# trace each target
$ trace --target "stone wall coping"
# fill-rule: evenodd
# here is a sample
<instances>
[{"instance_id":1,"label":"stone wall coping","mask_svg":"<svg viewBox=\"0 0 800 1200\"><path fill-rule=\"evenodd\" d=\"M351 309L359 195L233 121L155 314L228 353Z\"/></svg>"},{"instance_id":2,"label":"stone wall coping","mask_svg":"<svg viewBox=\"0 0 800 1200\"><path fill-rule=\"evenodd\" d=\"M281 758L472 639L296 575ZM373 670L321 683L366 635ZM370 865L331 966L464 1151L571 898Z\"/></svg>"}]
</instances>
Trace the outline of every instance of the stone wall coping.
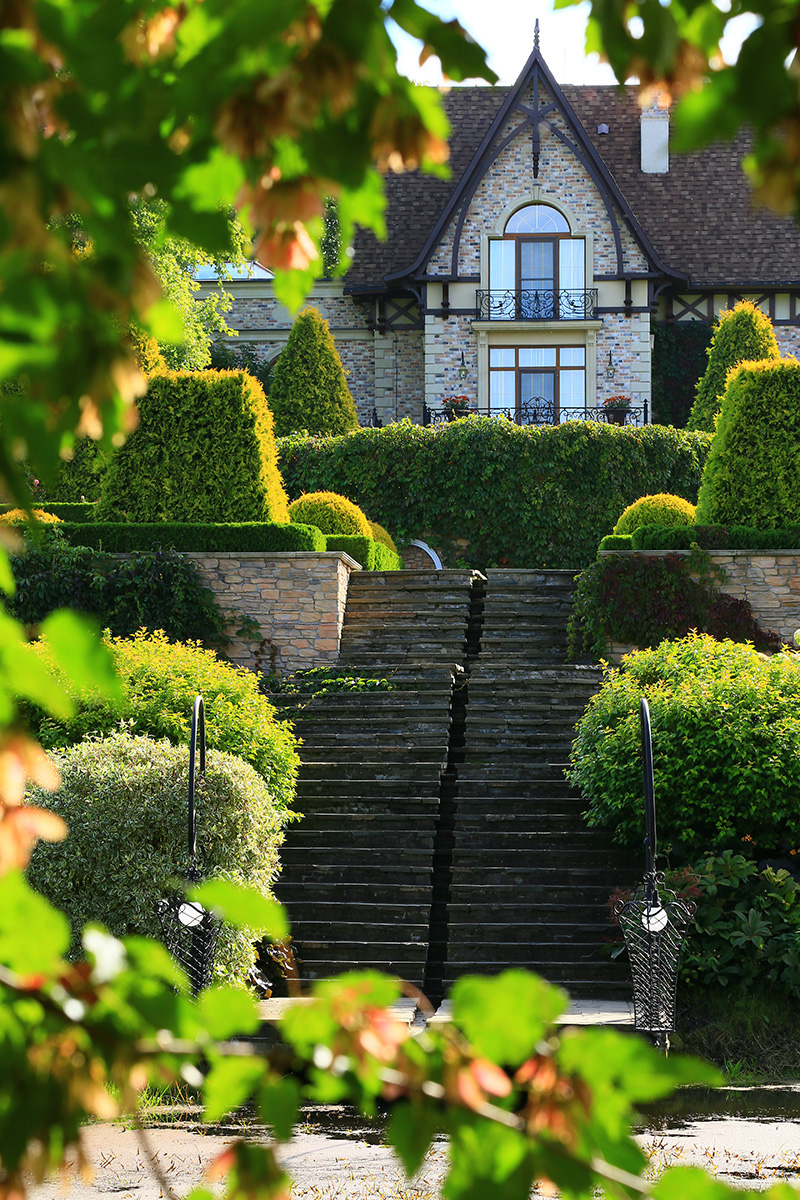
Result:
<instances>
[{"instance_id":1,"label":"stone wall coping","mask_svg":"<svg viewBox=\"0 0 800 1200\"><path fill-rule=\"evenodd\" d=\"M800 548L775 550L763 549L718 549L704 551L712 558L722 556L756 558L791 558L800 556ZM669 555L689 556L693 551L684 549L638 550L600 550L597 556L602 557L613 555L625 555L651 557L663 557Z\"/></svg>"},{"instance_id":2,"label":"stone wall coping","mask_svg":"<svg viewBox=\"0 0 800 1200\"><path fill-rule=\"evenodd\" d=\"M203 559L211 557L225 561L234 559L238 561L267 562L290 560L303 560L310 563L315 563L321 560L339 560L352 570L363 570L362 565L344 551L335 551L315 552L311 551L295 552L253 552L225 550L185 551L176 551L183 557L193 559ZM130 557L130 552L120 552L114 556L122 559Z\"/></svg>"}]
</instances>

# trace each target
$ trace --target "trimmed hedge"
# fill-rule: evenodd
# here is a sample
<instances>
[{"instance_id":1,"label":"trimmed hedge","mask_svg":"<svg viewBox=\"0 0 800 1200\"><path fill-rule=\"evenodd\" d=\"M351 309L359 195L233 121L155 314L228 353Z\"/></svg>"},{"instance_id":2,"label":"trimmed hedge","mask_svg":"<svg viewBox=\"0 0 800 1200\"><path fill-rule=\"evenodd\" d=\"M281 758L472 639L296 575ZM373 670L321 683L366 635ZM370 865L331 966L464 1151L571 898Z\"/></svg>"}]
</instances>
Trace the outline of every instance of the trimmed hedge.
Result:
<instances>
[{"instance_id":1,"label":"trimmed hedge","mask_svg":"<svg viewBox=\"0 0 800 1200\"><path fill-rule=\"evenodd\" d=\"M796 550L800 548L800 525L768 530L760 530L745 526L698 526L666 528L657 526L644 527L634 533L630 540L630 550L666 550L689 549L694 543L707 550L721 549L752 550ZM600 549L625 548L604 545L609 539L604 539Z\"/></svg>"},{"instance_id":2,"label":"trimmed hedge","mask_svg":"<svg viewBox=\"0 0 800 1200\"><path fill-rule=\"evenodd\" d=\"M758 852L795 849L800 843L800 672L795 655L786 652L765 659L751 646L694 634L625 656L622 668L609 670L578 725L570 759L570 778L587 801L589 825L612 829L614 839L639 851L643 833L642 786L639 717L640 697L647 697L651 712L660 843L666 853L671 845L686 859L730 848L740 850L743 839Z\"/></svg>"},{"instance_id":3,"label":"trimmed hedge","mask_svg":"<svg viewBox=\"0 0 800 1200\"><path fill-rule=\"evenodd\" d=\"M708 434L663 427L618 427L598 422L572 422L552 427L519 427L508 421L477 417L427 428L404 421L379 429L362 429L338 438L287 437L279 441L280 467L290 496L320 490L342 491L403 541L423 537L440 550L446 565L581 568L594 560L598 544L626 506L646 493L671 492L694 502L711 440Z\"/></svg>"},{"instance_id":4,"label":"trimmed hedge","mask_svg":"<svg viewBox=\"0 0 800 1200\"><path fill-rule=\"evenodd\" d=\"M703 477L697 506L697 522L703 524L721 523L746 525L766 529L800 523L800 363L795 359L768 359L762 362L747 362L729 375L715 434Z\"/></svg>"},{"instance_id":5,"label":"trimmed hedge","mask_svg":"<svg viewBox=\"0 0 800 1200\"><path fill-rule=\"evenodd\" d=\"M277 466L272 416L261 385L245 371L206 372L172 372L151 376L146 394L139 401L140 424L113 458L105 480L97 514L100 520L135 522L158 521L288 521L288 502Z\"/></svg>"},{"instance_id":6,"label":"trimmed hedge","mask_svg":"<svg viewBox=\"0 0 800 1200\"><path fill-rule=\"evenodd\" d=\"M372 531L372 536L375 541L387 547L395 553L399 554L396 544L388 531L383 526L376 522L370 520L369 524Z\"/></svg>"},{"instance_id":7,"label":"trimmed hedge","mask_svg":"<svg viewBox=\"0 0 800 1200\"><path fill-rule=\"evenodd\" d=\"M679 496L661 493L641 497L626 508L619 518L612 532L616 535L632 535L638 528L649 525L672 526L687 526L694 522L695 506Z\"/></svg>"},{"instance_id":8,"label":"trimmed hedge","mask_svg":"<svg viewBox=\"0 0 800 1200\"><path fill-rule=\"evenodd\" d=\"M722 311L715 324L708 350L708 364L697 384L695 400L686 427L714 432L716 417L719 412L729 372L740 363L755 361L780 359L780 354L771 321L749 301L740 301L731 309Z\"/></svg>"},{"instance_id":9,"label":"trimmed hedge","mask_svg":"<svg viewBox=\"0 0 800 1200\"><path fill-rule=\"evenodd\" d=\"M61 773L61 785L56 793L31 788L27 801L60 814L70 828L67 840L55 845L40 843L33 852L29 870L30 883L67 914L73 930L72 953L78 953L80 929L89 921L102 922L116 937L135 935L163 938L156 905L173 890L173 880L186 876L190 863L185 832L189 747L118 732L107 738L83 742L54 755ZM289 813L274 804L263 778L240 757L212 749L208 755L205 779L198 795L198 844L203 872L247 885L268 897L279 868L278 850ZM256 958L252 934L226 926L222 929L214 966L214 981L244 984Z\"/></svg>"},{"instance_id":10,"label":"trimmed hedge","mask_svg":"<svg viewBox=\"0 0 800 1200\"><path fill-rule=\"evenodd\" d=\"M610 534L603 538L599 545L599 551L618 552L624 552L632 549L632 534L622 535Z\"/></svg>"},{"instance_id":11,"label":"trimmed hedge","mask_svg":"<svg viewBox=\"0 0 800 1200\"><path fill-rule=\"evenodd\" d=\"M330 551L343 551L359 562L364 570L372 571L403 570L403 562L399 555L393 552L386 546L370 538L344 535L329 535L326 539L326 549Z\"/></svg>"},{"instance_id":12,"label":"trimmed hedge","mask_svg":"<svg viewBox=\"0 0 800 1200\"><path fill-rule=\"evenodd\" d=\"M118 553L166 547L185 552L281 552L304 551L320 552L325 550L325 537L315 526L253 522L222 524L203 524L168 522L138 523L97 523L88 525L64 522L58 529L72 544L100 548L105 551Z\"/></svg>"},{"instance_id":13,"label":"trimmed hedge","mask_svg":"<svg viewBox=\"0 0 800 1200\"><path fill-rule=\"evenodd\" d=\"M85 523L93 521L96 513L96 505L91 503L53 502L35 500L34 504L37 509L42 509L49 513L60 518L62 522ZM0 504L0 513L6 513L16 507L10 504Z\"/></svg>"},{"instance_id":14,"label":"trimmed hedge","mask_svg":"<svg viewBox=\"0 0 800 1200\"><path fill-rule=\"evenodd\" d=\"M269 394L269 405L274 415L276 434L283 435L295 430L306 430L313 434L342 434L359 426L355 405L347 384L346 375L328 323L315 308L307 307L295 319L286 344L274 368Z\"/></svg>"}]
</instances>

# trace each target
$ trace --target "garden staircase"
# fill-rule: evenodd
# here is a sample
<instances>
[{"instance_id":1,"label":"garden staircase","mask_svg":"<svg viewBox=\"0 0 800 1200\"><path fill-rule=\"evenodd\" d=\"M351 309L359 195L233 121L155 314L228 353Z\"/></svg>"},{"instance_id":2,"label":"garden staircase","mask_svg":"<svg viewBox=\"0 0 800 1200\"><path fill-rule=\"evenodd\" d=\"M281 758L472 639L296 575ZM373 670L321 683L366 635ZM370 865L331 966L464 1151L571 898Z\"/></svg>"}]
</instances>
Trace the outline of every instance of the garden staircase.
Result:
<instances>
[{"instance_id":1,"label":"garden staircase","mask_svg":"<svg viewBox=\"0 0 800 1200\"><path fill-rule=\"evenodd\" d=\"M355 967L374 967L401 975L438 1000L461 973L526 966L567 987L574 995L611 998L627 995L625 959L614 964L603 948L610 931L605 902L614 886L632 876L604 835L583 828L580 800L563 775L576 720L600 682L599 667L567 664L565 630L572 602L573 572L489 571L485 577L474 571L445 571L362 573L351 576L338 670L368 679L385 678L393 690L336 691L314 698L273 696L303 739L297 805L305 819L288 829L277 896L287 904L304 979L312 979Z\"/></svg>"},{"instance_id":2,"label":"garden staircase","mask_svg":"<svg viewBox=\"0 0 800 1200\"><path fill-rule=\"evenodd\" d=\"M308 696L272 695L303 741L297 803L304 820L289 828L282 854L283 868L276 893L287 906L304 979L314 979L355 967L375 967L422 985L427 953L433 878L433 851L442 773L447 767L452 692L462 672L470 623L471 586L477 573L466 571L418 572L355 573L350 580L338 671L369 679L385 679L392 690L334 691L309 701Z\"/></svg>"}]
</instances>

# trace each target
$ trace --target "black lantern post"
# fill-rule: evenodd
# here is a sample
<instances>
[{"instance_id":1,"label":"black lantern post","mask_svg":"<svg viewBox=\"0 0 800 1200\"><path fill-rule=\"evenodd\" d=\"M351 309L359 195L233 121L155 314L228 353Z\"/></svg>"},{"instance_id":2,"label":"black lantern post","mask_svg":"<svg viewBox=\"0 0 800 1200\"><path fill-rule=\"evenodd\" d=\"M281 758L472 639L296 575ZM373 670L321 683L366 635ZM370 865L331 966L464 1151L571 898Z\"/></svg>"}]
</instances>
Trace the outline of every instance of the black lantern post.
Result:
<instances>
[{"instance_id":1,"label":"black lantern post","mask_svg":"<svg viewBox=\"0 0 800 1200\"><path fill-rule=\"evenodd\" d=\"M172 955L188 976L192 992L195 995L209 985L220 928L220 921L196 901L187 900L183 892L177 891L159 902L158 909L164 943ZM202 875L197 863L197 820L196 805L197 783L205 780L206 758L205 719L203 698L198 694L194 702L189 753L188 812L188 844L190 864L186 874L187 884L200 882ZM197 770L198 744L199 748L199 771Z\"/></svg>"},{"instance_id":2,"label":"black lantern post","mask_svg":"<svg viewBox=\"0 0 800 1200\"><path fill-rule=\"evenodd\" d=\"M694 915L695 904L681 900L664 885L663 875L657 871L656 815L650 716L648 701L642 697L640 704L641 741L643 766L646 834L645 840L646 866L643 882L628 899L618 903L615 911L623 931L632 974L635 1028L651 1035L666 1051L669 1045L668 1034L674 1030L677 980L681 951L687 926Z\"/></svg>"}]
</instances>

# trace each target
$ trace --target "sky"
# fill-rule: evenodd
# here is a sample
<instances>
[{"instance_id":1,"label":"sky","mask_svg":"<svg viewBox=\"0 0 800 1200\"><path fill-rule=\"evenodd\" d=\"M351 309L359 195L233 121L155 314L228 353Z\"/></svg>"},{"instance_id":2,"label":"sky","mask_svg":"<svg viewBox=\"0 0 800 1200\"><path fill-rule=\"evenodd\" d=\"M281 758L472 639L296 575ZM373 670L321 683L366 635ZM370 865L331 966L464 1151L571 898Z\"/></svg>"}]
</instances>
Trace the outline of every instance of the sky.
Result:
<instances>
[{"instance_id":1,"label":"sky","mask_svg":"<svg viewBox=\"0 0 800 1200\"><path fill-rule=\"evenodd\" d=\"M476 41L487 51L489 64L498 75L500 84L514 84L532 49L535 20L539 18L541 50L548 65L559 84L614 84L615 78L609 66L600 62L597 55L586 56L584 50L586 25L589 13L588 2L557 11L553 10L552 0L422 0L423 6L446 19L456 17ZM395 27L393 34L398 50L400 71L419 82L433 84L442 82L438 59L429 59L421 69L418 64L420 45ZM737 18L740 36L735 31L722 42L723 57L728 61L735 60L741 39L752 27L747 18ZM726 0L720 0L721 7L727 7Z\"/></svg>"}]
</instances>

